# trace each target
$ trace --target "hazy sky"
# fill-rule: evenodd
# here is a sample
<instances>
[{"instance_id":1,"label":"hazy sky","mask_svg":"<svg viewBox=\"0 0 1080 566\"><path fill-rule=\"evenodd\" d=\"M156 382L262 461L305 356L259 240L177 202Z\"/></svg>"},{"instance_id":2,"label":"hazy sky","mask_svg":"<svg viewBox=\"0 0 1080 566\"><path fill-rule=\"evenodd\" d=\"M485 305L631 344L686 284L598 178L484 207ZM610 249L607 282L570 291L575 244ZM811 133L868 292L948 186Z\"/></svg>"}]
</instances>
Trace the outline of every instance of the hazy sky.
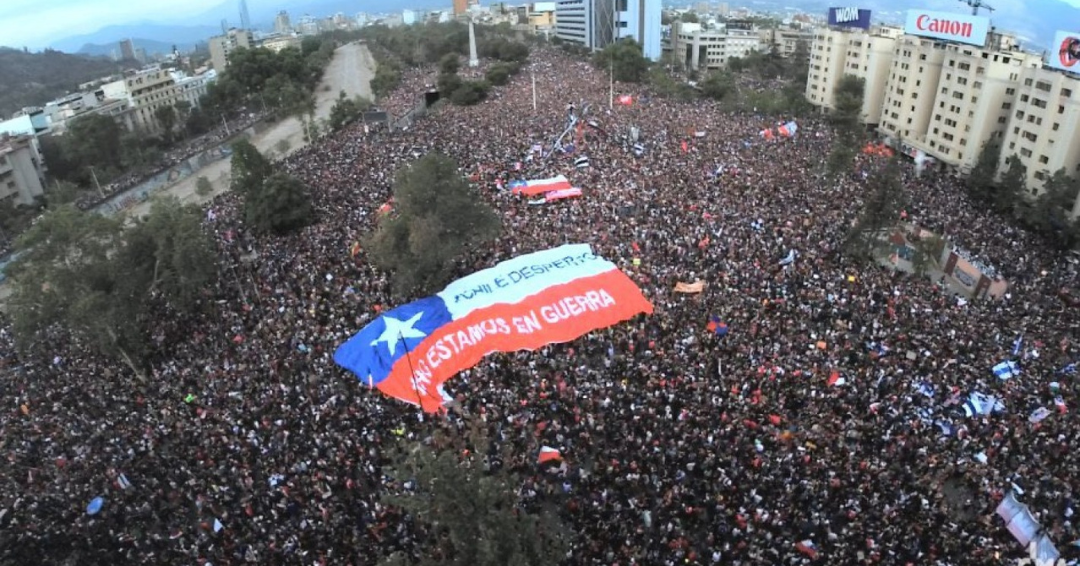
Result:
<instances>
[{"instance_id":1,"label":"hazy sky","mask_svg":"<svg viewBox=\"0 0 1080 566\"><path fill-rule=\"evenodd\" d=\"M0 0L0 46L41 48L58 39L92 32L109 25L119 25L146 20L161 21L198 15L222 3L222 0Z\"/></svg>"}]
</instances>

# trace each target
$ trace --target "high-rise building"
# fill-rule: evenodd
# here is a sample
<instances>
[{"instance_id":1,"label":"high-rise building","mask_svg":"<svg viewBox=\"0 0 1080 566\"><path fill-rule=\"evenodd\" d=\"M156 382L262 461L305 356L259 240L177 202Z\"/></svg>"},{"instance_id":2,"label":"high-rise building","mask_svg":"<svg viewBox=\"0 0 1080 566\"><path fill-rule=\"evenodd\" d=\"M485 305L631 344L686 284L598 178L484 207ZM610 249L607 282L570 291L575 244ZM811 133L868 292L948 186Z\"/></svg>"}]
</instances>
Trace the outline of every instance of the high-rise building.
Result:
<instances>
[{"instance_id":1,"label":"high-rise building","mask_svg":"<svg viewBox=\"0 0 1080 566\"><path fill-rule=\"evenodd\" d=\"M241 24L241 28L245 30L253 30L246 0L239 0L239 12Z\"/></svg>"},{"instance_id":2,"label":"high-rise building","mask_svg":"<svg viewBox=\"0 0 1080 566\"><path fill-rule=\"evenodd\" d=\"M816 31L810 47L810 66L806 90L807 101L828 111L835 107L835 90L843 76L850 74L865 80L863 109L861 114L864 124L878 124L881 118L886 83L889 77L897 38L903 31L899 28L882 27L869 30L850 28L825 28Z\"/></svg>"},{"instance_id":3,"label":"high-rise building","mask_svg":"<svg viewBox=\"0 0 1080 566\"><path fill-rule=\"evenodd\" d=\"M44 177L42 169L43 160L39 154L34 138L28 135L12 137L3 134L0 138L0 202L24 205L32 205L36 198L44 195Z\"/></svg>"},{"instance_id":4,"label":"high-rise building","mask_svg":"<svg viewBox=\"0 0 1080 566\"><path fill-rule=\"evenodd\" d=\"M274 23L274 32L281 34L286 34L292 31L291 25L288 13L283 10L276 15Z\"/></svg>"},{"instance_id":5,"label":"high-rise building","mask_svg":"<svg viewBox=\"0 0 1080 566\"><path fill-rule=\"evenodd\" d=\"M1022 69L1017 81L1011 85L1015 92L1015 98L1001 148L1000 173L1007 169L1006 160L1015 154L1026 167L1028 187L1035 197L1046 180L1060 169L1075 177L1080 171L1080 136L1074 134L1080 130L1080 77L1047 68L1027 67ZM1080 197L1072 213L1080 215Z\"/></svg>"},{"instance_id":6,"label":"high-rise building","mask_svg":"<svg viewBox=\"0 0 1080 566\"><path fill-rule=\"evenodd\" d=\"M453 13L455 17L464 15L467 11L469 7L469 0L453 0Z\"/></svg>"},{"instance_id":7,"label":"high-rise building","mask_svg":"<svg viewBox=\"0 0 1080 566\"><path fill-rule=\"evenodd\" d=\"M653 61L658 61L661 56L661 27L662 13L661 0L616 0L615 5L614 41L626 38L632 38L641 44L644 56Z\"/></svg>"},{"instance_id":8,"label":"high-rise building","mask_svg":"<svg viewBox=\"0 0 1080 566\"><path fill-rule=\"evenodd\" d=\"M238 48L251 48L254 44L254 39L250 30L238 30L234 28L229 30L225 35L212 37L208 40L208 44L212 65L215 71L222 73L228 65L228 57L231 52Z\"/></svg>"},{"instance_id":9,"label":"high-rise building","mask_svg":"<svg viewBox=\"0 0 1080 566\"><path fill-rule=\"evenodd\" d=\"M642 44L645 56L653 60L658 60L661 54L661 0L557 0L555 4L555 35L565 41L581 44L591 49L598 50L621 38L632 38Z\"/></svg>"},{"instance_id":10,"label":"high-rise building","mask_svg":"<svg viewBox=\"0 0 1080 566\"><path fill-rule=\"evenodd\" d=\"M124 39L119 42L120 52L120 58L123 60L134 60L136 57L135 48L132 39Z\"/></svg>"}]
</instances>

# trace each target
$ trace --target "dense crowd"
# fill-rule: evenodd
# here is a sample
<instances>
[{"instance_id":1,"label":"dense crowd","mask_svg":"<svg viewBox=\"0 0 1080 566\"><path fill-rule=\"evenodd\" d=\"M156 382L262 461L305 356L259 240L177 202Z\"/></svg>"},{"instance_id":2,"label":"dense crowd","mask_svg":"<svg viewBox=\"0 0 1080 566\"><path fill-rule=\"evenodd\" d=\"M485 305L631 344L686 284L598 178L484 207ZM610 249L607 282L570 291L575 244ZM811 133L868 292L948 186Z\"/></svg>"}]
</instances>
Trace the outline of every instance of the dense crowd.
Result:
<instances>
[{"instance_id":1,"label":"dense crowd","mask_svg":"<svg viewBox=\"0 0 1080 566\"><path fill-rule=\"evenodd\" d=\"M385 275L349 249L373 228L396 171L426 151L441 151L457 161L503 218L503 235L461 264L460 276L529 251L580 241L622 267L655 305L655 313L539 351L490 356L447 386L464 411L485 423L506 468L522 475L522 499L556 505L573 534L566 565L774 565L785 564L1004 565L1026 555L993 511L1012 484L1063 553L1074 552L1078 459L1075 375L1057 373L1080 355L1077 310L1058 299L1058 289L1076 286L1076 269L1026 233L972 206L954 178L905 170L908 221L947 236L1012 282L1003 300L960 302L938 282L852 261L839 247L867 192L863 174L881 163L862 155L853 174L829 181L822 168L833 137L817 120L801 121L795 138L767 142L756 134L788 117L727 113L709 101L673 102L618 85L635 103L610 109L607 76L556 51L533 52L538 110L527 71L474 107L444 107L403 132L352 126L279 163L311 187L319 222L290 237L257 237L245 227L235 194L217 197L207 228L215 234L226 263L201 315L163 317L154 329L155 369L143 384L118 362L89 354L77 343L57 334L46 359L19 359L3 330L5 365L0 383L6 409L0 416L0 556L18 564L130 564L370 565L394 549L415 549L423 534L379 497L397 486L381 473L390 445L465 429L460 412L421 420L413 408L369 389L331 361L334 349L385 308L396 304ZM585 196L538 207L497 188L509 180L566 174ZM957 395L974 389L1001 397L1006 410L984 418L953 417L963 428L946 435L925 414L955 414ZM566 125L569 104L589 126L574 139L575 153L527 158L535 143L548 150ZM1001 381L991 372L1021 335L1020 376ZM435 77L416 74L388 101L406 108ZM565 461L553 470L536 465L540 445L557 447ZM705 281L700 295L675 294L676 282ZM1053 412L1035 425L1028 418L1040 406ZM87 515L86 504L102 495L101 512ZM715 319L728 325L724 337L707 327ZM640 157L634 153L630 127L640 132ZM799 256L786 268L778 264L792 248ZM1054 409L1058 394L1069 410ZM583 154L591 166L573 166Z\"/></svg>"}]
</instances>

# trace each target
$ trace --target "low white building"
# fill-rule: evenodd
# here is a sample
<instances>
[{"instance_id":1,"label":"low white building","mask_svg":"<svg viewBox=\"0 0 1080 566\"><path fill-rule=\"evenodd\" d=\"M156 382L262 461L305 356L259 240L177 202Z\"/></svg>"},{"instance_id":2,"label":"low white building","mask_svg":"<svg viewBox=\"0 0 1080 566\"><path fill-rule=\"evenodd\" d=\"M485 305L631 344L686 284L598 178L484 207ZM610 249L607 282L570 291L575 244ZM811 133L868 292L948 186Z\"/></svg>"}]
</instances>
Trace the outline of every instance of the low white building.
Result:
<instances>
[{"instance_id":1,"label":"low white building","mask_svg":"<svg viewBox=\"0 0 1080 566\"><path fill-rule=\"evenodd\" d=\"M12 203L16 205L32 205L35 199L44 195L44 184L43 163L34 138L28 135L13 137L0 137L0 201Z\"/></svg>"}]
</instances>

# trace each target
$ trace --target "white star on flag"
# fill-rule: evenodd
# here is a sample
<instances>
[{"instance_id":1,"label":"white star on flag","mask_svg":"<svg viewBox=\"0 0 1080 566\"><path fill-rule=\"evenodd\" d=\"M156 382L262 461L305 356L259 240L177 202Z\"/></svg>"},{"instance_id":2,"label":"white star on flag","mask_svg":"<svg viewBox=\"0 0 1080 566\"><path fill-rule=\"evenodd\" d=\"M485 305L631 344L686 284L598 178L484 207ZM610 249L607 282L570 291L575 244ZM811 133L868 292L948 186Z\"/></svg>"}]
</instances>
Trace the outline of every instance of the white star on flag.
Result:
<instances>
[{"instance_id":1,"label":"white star on flag","mask_svg":"<svg viewBox=\"0 0 1080 566\"><path fill-rule=\"evenodd\" d=\"M423 315L423 312L418 312L408 320L404 321L387 316L382 317L385 324L385 328L382 334L370 344L374 346L381 342L385 343L391 356L395 354L397 342L406 338L423 338L428 335L414 328L415 325Z\"/></svg>"}]
</instances>

